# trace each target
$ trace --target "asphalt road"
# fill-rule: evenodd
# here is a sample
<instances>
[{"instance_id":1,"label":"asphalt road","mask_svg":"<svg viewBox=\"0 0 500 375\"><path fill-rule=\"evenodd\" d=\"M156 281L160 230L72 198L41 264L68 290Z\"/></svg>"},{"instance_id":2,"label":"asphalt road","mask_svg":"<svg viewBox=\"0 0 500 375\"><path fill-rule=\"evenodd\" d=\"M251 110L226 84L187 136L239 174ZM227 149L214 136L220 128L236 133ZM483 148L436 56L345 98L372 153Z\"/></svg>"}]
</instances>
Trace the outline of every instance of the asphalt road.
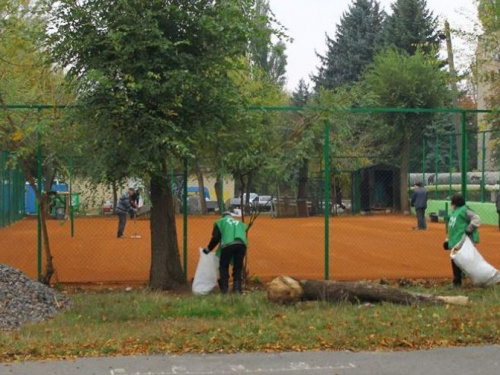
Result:
<instances>
[{"instance_id":1,"label":"asphalt road","mask_svg":"<svg viewBox=\"0 0 500 375\"><path fill-rule=\"evenodd\" d=\"M0 364L0 375L171 375L175 374L198 375L248 374L271 375L369 375L462 375L469 374L487 375L500 374L500 346L485 346L483 347L445 348L423 351L399 352L312 352L271 354L259 353L193 355L167 355L79 359L72 361L53 361Z\"/></svg>"}]
</instances>

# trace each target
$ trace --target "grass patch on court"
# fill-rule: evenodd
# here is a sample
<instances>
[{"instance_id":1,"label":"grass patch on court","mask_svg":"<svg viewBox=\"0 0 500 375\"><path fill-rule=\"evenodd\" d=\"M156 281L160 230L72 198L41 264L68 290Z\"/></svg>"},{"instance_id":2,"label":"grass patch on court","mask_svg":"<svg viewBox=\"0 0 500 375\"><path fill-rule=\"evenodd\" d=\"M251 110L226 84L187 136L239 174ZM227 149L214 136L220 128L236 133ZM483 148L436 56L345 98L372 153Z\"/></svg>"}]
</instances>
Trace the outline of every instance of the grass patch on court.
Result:
<instances>
[{"instance_id":1,"label":"grass patch on court","mask_svg":"<svg viewBox=\"0 0 500 375\"><path fill-rule=\"evenodd\" d=\"M442 286L429 287L412 287L405 290L443 295L467 295L472 302L467 306L406 306L384 303L374 305L319 302L304 302L289 307L268 303L265 292L251 292L242 296L224 296L217 294L201 297L152 292L146 290L103 292L88 292L69 294L74 304L71 309L46 322L26 325L18 331L0 333L0 361L5 362L34 359L54 359L96 356L173 353L249 352L253 351L362 350L403 350L426 349L444 346L500 344L500 286L488 289L467 288L455 291Z\"/></svg>"}]
</instances>

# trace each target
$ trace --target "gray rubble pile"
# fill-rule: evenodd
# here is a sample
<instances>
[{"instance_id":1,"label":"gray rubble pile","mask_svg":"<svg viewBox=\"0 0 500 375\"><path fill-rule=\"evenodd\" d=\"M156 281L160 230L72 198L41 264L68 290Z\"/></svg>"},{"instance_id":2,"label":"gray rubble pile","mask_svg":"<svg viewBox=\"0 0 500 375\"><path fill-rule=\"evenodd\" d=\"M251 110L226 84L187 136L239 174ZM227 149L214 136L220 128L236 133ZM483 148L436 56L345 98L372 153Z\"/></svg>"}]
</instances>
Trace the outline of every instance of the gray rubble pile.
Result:
<instances>
[{"instance_id":1,"label":"gray rubble pile","mask_svg":"<svg viewBox=\"0 0 500 375\"><path fill-rule=\"evenodd\" d=\"M20 271L12 267L0 264L0 330L11 330L19 328L25 323L42 321L50 318L59 312L66 309L70 304L70 300L53 289L39 282L32 280Z\"/></svg>"}]
</instances>

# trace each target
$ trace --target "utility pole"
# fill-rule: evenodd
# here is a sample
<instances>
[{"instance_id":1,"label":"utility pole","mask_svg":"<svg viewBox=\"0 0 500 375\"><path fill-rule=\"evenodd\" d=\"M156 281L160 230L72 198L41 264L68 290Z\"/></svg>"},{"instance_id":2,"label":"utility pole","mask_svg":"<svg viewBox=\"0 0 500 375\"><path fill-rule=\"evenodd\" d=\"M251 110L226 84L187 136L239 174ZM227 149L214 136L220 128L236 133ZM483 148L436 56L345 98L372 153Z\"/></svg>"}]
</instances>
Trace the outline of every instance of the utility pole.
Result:
<instances>
[{"instance_id":1,"label":"utility pole","mask_svg":"<svg viewBox=\"0 0 500 375\"><path fill-rule=\"evenodd\" d=\"M454 64L454 59L451 36L449 23L445 20L444 27L444 38L446 41L447 53L447 57L449 69L450 77L450 82L452 94L452 105L453 109L458 109L458 97L457 76ZM462 168L462 147L461 132L462 134L460 113L453 113L453 119L456 138L457 153L458 159L459 170L463 169ZM462 136L466 136L463 133Z\"/></svg>"}]
</instances>

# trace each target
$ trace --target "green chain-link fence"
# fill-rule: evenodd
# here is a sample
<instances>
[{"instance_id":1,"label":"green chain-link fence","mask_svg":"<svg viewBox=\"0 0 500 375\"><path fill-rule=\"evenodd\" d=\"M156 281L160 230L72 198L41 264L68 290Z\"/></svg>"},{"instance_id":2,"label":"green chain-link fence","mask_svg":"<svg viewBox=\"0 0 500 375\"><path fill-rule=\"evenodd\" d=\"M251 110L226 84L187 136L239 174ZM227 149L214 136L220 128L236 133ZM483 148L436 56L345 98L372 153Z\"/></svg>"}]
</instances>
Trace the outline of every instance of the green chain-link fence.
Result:
<instances>
[{"instance_id":1,"label":"green chain-link fence","mask_svg":"<svg viewBox=\"0 0 500 375\"><path fill-rule=\"evenodd\" d=\"M250 195L246 219L252 210L259 213L249 233L248 270L253 280L266 280L280 274L301 278L353 279L404 278L446 278L451 276L448 254L440 249L446 234L445 220L448 200L454 191L467 195L469 205L478 212L483 220L481 251L492 264L500 268L500 256L494 251L498 235L496 209L493 202L498 192L499 164L493 140L483 142L482 134L468 131L476 111L459 111L463 133L454 133L451 110L424 110L355 108L329 111L312 109L310 113L329 112L308 129L303 125L292 128L295 114L304 110L295 108L255 108L276 121L275 140L278 144L269 155L274 161L256 167L245 189ZM138 179L130 179L114 189L90 184L79 172L77 162L66 182L78 199L78 209L65 203L55 209L48 226L56 273L54 282L148 282L151 246L147 181L139 181L143 208L137 219L127 221L125 239L116 239L117 218L113 214L113 200L130 186L137 187ZM193 277L199 254L197 249L208 244L214 222L223 210L231 210L236 214L242 209L239 197L241 179L220 167L215 171L206 166L202 170L204 189L199 186L194 164L188 160L179 162L165 178L171 182L176 199L176 211L179 251L188 280ZM408 169L401 171L402 146L389 147L390 139L363 147L367 135L380 127L382 115L412 112L416 116L434 112L438 120L446 124L436 132L432 124L411 140L408 158ZM29 217L1 231L0 249L10 249L2 253L0 262L12 264L36 278L38 236L36 217ZM428 230L424 232L411 231L417 220L411 212L404 213L415 181L422 181L429 193ZM491 162L482 168L481 154L490 149ZM352 141L338 136L347 126L352 130ZM24 195L24 180L18 191Z\"/></svg>"},{"instance_id":2,"label":"green chain-link fence","mask_svg":"<svg viewBox=\"0 0 500 375\"><path fill-rule=\"evenodd\" d=\"M25 197L24 193L25 187L25 179L24 174L21 169L11 162L9 153L0 150L0 229L10 225L21 219L25 216Z\"/></svg>"}]
</instances>

